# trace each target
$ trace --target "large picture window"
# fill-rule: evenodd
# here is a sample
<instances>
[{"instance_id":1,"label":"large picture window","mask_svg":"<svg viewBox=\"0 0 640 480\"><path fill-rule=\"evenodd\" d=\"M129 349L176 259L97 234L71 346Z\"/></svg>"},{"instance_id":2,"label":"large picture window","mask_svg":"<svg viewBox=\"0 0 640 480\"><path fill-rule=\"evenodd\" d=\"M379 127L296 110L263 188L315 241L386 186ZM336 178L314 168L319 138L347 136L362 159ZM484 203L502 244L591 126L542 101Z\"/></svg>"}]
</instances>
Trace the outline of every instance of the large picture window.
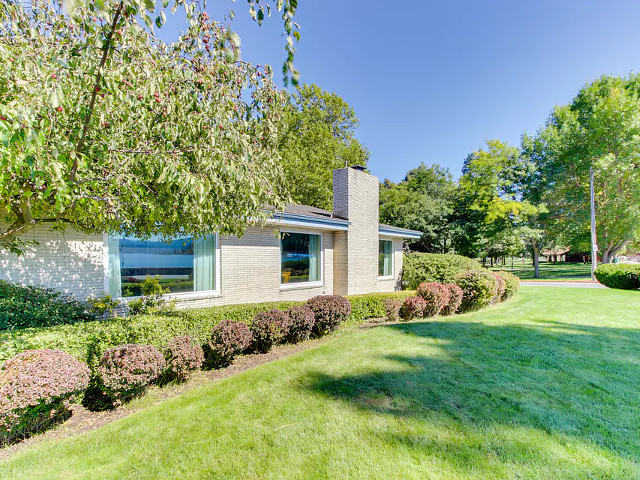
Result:
<instances>
[{"instance_id":1,"label":"large picture window","mask_svg":"<svg viewBox=\"0 0 640 480\"><path fill-rule=\"evenodd\" d=\"M289 284L321 281L321 236L312 234L284 232L281 238L281 284Z\"/></svg>"},{"instance_id":2,"label":"large picture window","mask_svg":"<svg viewBox=\"0 0 640 480\"><path fill-rule=\"evenodd\" d=\"M147 277L159 277L159 283L171 293L181 293L203 291L211 291L216 289L216 261L217 239L214 235L196 239L189 237L172 239L168 244L155 236L147 240L118 237L110 237L108 241L109 269L109 294L115 297L141 296L141 286Z\"/></svg>"},{"instance_id":3,"label":"large picture window","mask_svg":"<svg viewBox=\"0 0 640 480\"><path fill-rule=\"evenodd\" d=\"M388 240L379 240L379 264L378 275L382 277L389 277L393 275L392 256L392 241Z\"/></svg>"}]
</instances>

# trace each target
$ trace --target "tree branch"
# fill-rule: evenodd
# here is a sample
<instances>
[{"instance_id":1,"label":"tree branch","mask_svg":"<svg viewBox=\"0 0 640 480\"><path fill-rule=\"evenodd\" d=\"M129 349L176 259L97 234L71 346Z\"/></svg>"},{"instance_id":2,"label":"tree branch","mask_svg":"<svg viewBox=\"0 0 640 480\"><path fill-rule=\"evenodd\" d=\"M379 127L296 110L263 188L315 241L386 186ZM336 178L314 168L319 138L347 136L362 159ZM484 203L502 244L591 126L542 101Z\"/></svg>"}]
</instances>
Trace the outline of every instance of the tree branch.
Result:
<instances>
[{"instance_id":1,"label":"tree branch","mask_svg":"<svg viewBox=\"0 0 640 480\"><path fill-rule=\"evenodd\" d=\"M83 149L91 118L94 109L100 83L102 79L102 71L108 57L109 52L111 49L111 41L122 11L124 4L123 0L121 0L116 10L109 33L107 35L103 53L98 68L96 79L92 93L88 111L83 124L81 136L76 146L76 155L74 159L70 175L70 183L75 180L78 164L78 157Z\"/></svg>"}]
</instances>

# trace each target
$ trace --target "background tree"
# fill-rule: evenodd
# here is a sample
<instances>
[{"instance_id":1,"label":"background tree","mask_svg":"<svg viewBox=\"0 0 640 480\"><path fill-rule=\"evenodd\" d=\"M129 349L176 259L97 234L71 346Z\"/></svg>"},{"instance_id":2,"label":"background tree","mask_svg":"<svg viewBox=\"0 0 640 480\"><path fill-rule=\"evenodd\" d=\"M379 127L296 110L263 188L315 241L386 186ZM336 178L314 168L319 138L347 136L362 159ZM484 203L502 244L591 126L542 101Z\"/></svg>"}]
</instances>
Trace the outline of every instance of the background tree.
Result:
<instances>
[{"instance_id":1,"label":"background tree","mask_svg":"<svg viewBox=\"0 0 640 480\"><path fill-rule=\"evenodd\" d=\"M0 213L7 226L0 233L0 244L19 252L21 235L37 224L48 223L61 230L69 226L88 232L121 232L136 236L221 233L243 233L248 221L265 218L264 205L282 206L287 199L277 151L278 127L286 101L272 82L270 70L238 61L239 39L228 27L211 20L195 1L173 0L172 9L183 7L187 15L187 30L172 45L160 41L152 31L166 21L166 14L152 3L135 0L100 0L68 3L66 12L56 0L34 0L25 6L16 0L0 4ZM292 22L296 1L277 2L288 33L295 34ZM269 2L249 2L251 8L262 11Z\"/></svg>"},{"instance_id":2,"label":"background tree","mask_svg":"<svg viewBox=\"0 0 640 480\"><path fill-rule=\"evenodd\" d=\"M456 185L449 170L437 165L426 166L422 165L409 171L403 180L397 184L386 180L381 184L380 193L380 222L404 228L409 228L423 232L421 239L411 243L411 249L416 251L446 253L451 252L455 226L451 224L449 217L453 212L453 203L456 190Z\"/></svg>"},{"instance_id":3,"label":"background tree","mask_svg":"<svg viewBox=\"0 0 640 480\"><path fill-rule=\"evenodd\" d=\"M354 136L359 122L352 107L336 94L325 91L315 84L301 86L289 97L281 128L282 134L279 141L278 150L282 158L285 182L293 202L332 210L333 170L350 165L367 165L369 152Z\"/></svg>"},{"instance_id":4,"label":"background tree","mask_svg":"<svg viewBox=\"0 0 640 480\"><path fill-rule=\"evenodd\" d=\"M513 255L525 245L525 241L537 235L528 222L540 212L542 207L534 204L523 197L523 180L530 175L532 168L529 162L523 160L519 150L499 140L487 140L487 148L478 150L467 157L463 167L463 174L459 182L459 194L456 214L466 221L464 225L466 237L460 242L467 245L467 254L488 256L492 259L502 256Z\"/></svg>"},{"instance_id":5,"label":"background tree","mask_svg":"<svg viewBox=\"0 0 640 480\"><path fill-rule=\"evenodd\" d=\"M633 75L627 78L605 76L583 87L571 103L555 109L546 125L538 135L538 141L543 147L540 154L535 157L538 169L546 178L544 200L558 229L565 230L568 238L581 239L589 230L589 168L595 169L596 213L597 239L604 263L608 262L624 247L634 241L640 231L640 117L640 76Z\"/></svg>"}]
</instances>

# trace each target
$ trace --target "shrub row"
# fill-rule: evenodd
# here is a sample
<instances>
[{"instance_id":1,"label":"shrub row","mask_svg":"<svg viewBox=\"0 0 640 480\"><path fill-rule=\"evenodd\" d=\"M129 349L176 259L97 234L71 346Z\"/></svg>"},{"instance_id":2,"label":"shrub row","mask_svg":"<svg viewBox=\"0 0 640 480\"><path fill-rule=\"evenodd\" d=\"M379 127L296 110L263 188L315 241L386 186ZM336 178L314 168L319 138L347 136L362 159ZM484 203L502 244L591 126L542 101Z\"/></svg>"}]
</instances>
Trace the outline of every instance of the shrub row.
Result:
<instances>
[{"instance_id":1,"label":"shrub row","mask_svg":"<svg viewBox=\"0 0 640 480\"><path fill-rule=\"evenodd\" d=\"M224 320L249 324L258 313L276 308L284 310L294 306L302 306L303 302L287 301L210 307L188 310L180 310L164 314L149 314L126 318L117 318L100 321L81 322L70 325L61 325L0 332L0 362L8 359L25 350L55 348L65 351L95 368L103 352L108 348L126 344L148 344L162 350L174 337L188 336L194 339L198 344L203 345L208 342L213 327ZM350 324L357 324L369 318L378 318L386 316L385 299L390 298L404 299L414 293L404 290L403 292L378 293L350 296L346 297L351 301L351 313L346 321ZM291 335L305 335L304 330L298 334L291 333Z\"/></svg>"},{"instance_id":2,"label":"shrub row","mask_svg":"<svg viewBox=\"0 0 640 480\"><path fill-rule=\"evenodd\" d=\"M416 291L417 295L406 298L402 304L398 301L387 301L387 307L391 320L399 318L406 321L413 318L430 317L438 314L445 315L450 315L458 312L462 313L477 310L490 304L503 301L514 295L518 290L520 285L518 277L507 272L490 272L486 270L472 270L461 274L456 279L456 283L446 283L426 282L419 285Z\"/></svg>"},{"instance_id":3,"label":"shrub row","mask_svg":"<svg viewBox=\"0 0 640 480\"><path fill-rule=\"evenodd\" d=\"M636 264L621 264L601 264L595 271L595 277L600 283L610 288L632 290L640 289L640 265Z\"/></svg>"},{"instance_id":4,"label":"shrub row","mask_svg":"<svg viewBox=\"0 0 640 480\"><path fill-rule=\"evenodd\" d=\"M96 322L39 330L46 342L56 339L52 332L69 334L85 332L74 345L80 352L82 344L88 349L83 358L91 360L93 375L88 365L61 350L28 350L5 362L0 369L0 442L6 443L43 429L70 414L69 405L85 391L85 405L92 408L105 408L117 406L142 393L154 382L175 380L182 381L205 364L216 367L228 365L236 355L249 350L262 352L267 351L276 343L304 341L313 333L317 336L337 330L338 325L350 319L354 321L375 316L383 316L385 299L398 301L411 292L388 295L381 294L354 296L353 301L358 307L356 320L351 318L352 308L350 300L337 296L316 297L303 304L289 306L284 311L266 307L274 304L214 308L177 313L164 317L130 317L132 329L126 330L123 320ZM207 312L216 320L221 311L242 321L228 319L213 323L204 342L181 332L163 345L128 342L112 346L108 344L123 338L145 337L157 340L165 338L180 327L200 327ZM173 322L170 328L155 330L158 325L167 326L166 322ZM248 315L257 310L256 314L247 321Z\"/></svg>"}]
</instances>

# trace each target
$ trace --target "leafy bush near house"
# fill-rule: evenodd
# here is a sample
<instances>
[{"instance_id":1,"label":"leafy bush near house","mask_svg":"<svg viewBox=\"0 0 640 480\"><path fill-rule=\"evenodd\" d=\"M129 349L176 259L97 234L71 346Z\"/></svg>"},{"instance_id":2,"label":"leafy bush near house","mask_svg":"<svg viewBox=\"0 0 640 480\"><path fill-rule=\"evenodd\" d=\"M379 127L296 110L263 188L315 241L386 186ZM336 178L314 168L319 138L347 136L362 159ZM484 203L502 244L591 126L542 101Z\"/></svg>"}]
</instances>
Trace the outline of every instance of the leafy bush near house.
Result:
<instances>
[{"instance_id":1,"label":"leafy bush near house","mask_svg":"<svg viewBox=\"0 0 640 480\"><path fill-rule=\"evenodd\" d=\"M399 321L400 317L399 313L403 303L403 301L399 299L393 298L386 298L384 301L385 308L385 312L387 317L390 321Z\"/></svg>"},{"instance_id":2,"label":"leafy bush near house","mask_svg":"<svg viewBox=\"0 0 640 480\"><path fill-rule=\"evenodd\" d=\"M417 288L419 284L427 282L446 283L453 283L459 274L474 270L482 270L481 266L476 260L466 257L458 255L444 254L410 253L405 256L403 262L403 273L402 280L404 287L412 290Z\"/></svg>"},{"instance_id":3,"label":"leafy bush near house","mask_svg":"<svg viewBox=\"0 0 640 480\"><path fill-rule=\"evenodd\" d=\"M496 295L497 291L497 282L494 276L488 271L472 271L464 273L457 277L456 284L463 290L463 299L459 309L462 312L467 312L477 310L490 304Z\"/></svg>"},{"instance_id":4,"label":"leafy bush near house","mask_svg":"<svg viewBox=\"0 0 640 480\"><path fill-rule=\"evenodd\" d=\"M438 314L448 302L448 290L443 289L440 283L430 282L426 282L419 285L416 291L417 295L421 297L425 300L425 306L423 309L423 317L430 317Z\"/></svg>"},{"instance_id":5,"label":"leafy bush near house","mask_svg":"<svg viewBox=\"0 0 640 480\"><path fill-rule=\"evenodd\" d=\"M351 303L344 297L337 295L320 295L312 298L306 302L306 306L314 312L315 320L313 331L314 335L321 336L335 331L342 322L348 319L351 312Z\"/></svg>"},{"instance_id":6,"label":"leafy bush near house","mask_svg":"<svg viewBox=\"0 0 640 480\"><path fill-rule=\"evenodd\" d=\"M515 295L519 291L520 287L520 279L515 275L505 271L498 271L497 273L504 281L505 285L505 289L502 298L503 301Z\"/></svg>"},{"instance_id":7,"label":"leafy bush near house","mask_svg":"<svg viewBox=\"0 0 640 480\"><path fill-rule=\"evenodd\" d=\"M0 330L12 330L33 327L45 327L57 325L91 321L96 319L88 304L78 301L73 295L61 293L56 290L33 286L27 286L0 280Z\"/></svg>"},{"instance_id":8,"label":"leafy bush near house","mask_svg":"<svg viewBox=\"0 0 640 480\"><path fill-rule=\"evenodd\" d=\"M252 348L256 351L262 353L268 352L273 346L281 341L285 335L283 328L288 322L288 316L280 310L273 309L268 311L258 313L252 321L250 328L253 338Z\"/></svg>"},{"instance_id":9,"label":"leafy bush near house","mask_svg":"<svg viewBox=\"0 0 640 480\"><path fill-rule=\"evenodd\" d=\"M87 388L89 381L89 367L66 352L48 349L46 350L29 350L21 353L5 362L0 368L0 445L9 443L47 428L58 421L70 415L69 405Z\"/></svg>"},{"instance_id":10,"label":"leafy bush near house","mask_svg":"<svg viewBox=\"0 0 640 480\"><path fill-rule=\"evenodd\" d=\"M595 271L595 277L600 283L610 288L631 290L640 289L640 265L634 264L619 264L601 264Z\"/></svg>"},{"instance_id":11,"label":"leafy bush near house","mask_svg":"<svg viewBox=\"0 0 640 480\"><path fill-rule=\"evenodd\" d=\"M97 315L101 319L109 318L113 316L116 309L121 302L118 300L114 299L109 295L102 297L91 297L87 300L91 307L91 311Z\"/></svg>"},{"instance_id":12,"label":"leafy bush near house","mask_svg":"<svg viewBox=\"0 0 640 480\"><path fill-rule=\"evenodd\" d=\"M210 338L205 349L206 362L208 367L223 367L228 365L232 362L234 357L249 348L253 339L252 334L247 324L242 322L236 322L229 320L225 320L212 327Z\"/></svg>"},{"instance_id":13,"label":"leafy bush near house","mask_svg":"<svg viewBox=\"0 0 640 480\"><path fill-rule=\"evenodd\" d=\"M201 368L204 361L204 355L203 348L192 338L188 336L179 336L170 341L165 350L165 359L166 365L165 376L166 380L171 380L186 381L192 372Z\"/></svg>"},{"instance_id":14,"label":"leafy bush near house","mask_svg":"<svg viewBox=\"0 0 640 480\"><path fill-rule=\"evenodd\" d=\"M424 311L427 307L427 303L422 297L418 296L413 296L405 299L401 308L399 312L400 318L405 321L408 321L415 318L423 317Z\"/></svg>"},{"instance_id":15,"label":"leafy bush near house","mask_svg":"<svg viewBox=\"0 0 640 480\"><path fill-rule=\"evenodd\" d=\"M292 306L284 312L288 318L285 340L290 343L298 343L309 339L311 333L315 322L315 316L312 310L305 306Z\"/></svg>"},{"instance_id":16,"label":"leafy bush near house","mask_svg":"<svg viewBox=\"0 0 640 480\"><path fill-rule=\"evenodd\" d=\"M506 290L506 284L504 279L499 273L495 272L491 272L491 273L496 281L496 292L493 299L492 298L492 303L497 303L503 301Z\"/></svg>"},{"instance_id":17,"label":"leafy bush near house","mask_svg":"<svg viewBox=\"0 0 640 480\"><path fill-rule=\"evenodd\" d=\"M142 295L140 298L131 301L127 304L130 315L137 315L147 313L151 313L164 310L171 310L173 307L173 303L167 302L163 295L170 293L170 289L166 288L161 285L159 276L153 277L147 276L145 280L140 287Z\"/></svg>"},{"instance_id":18,"label":"leafy bush near house","mask_svg":"<svg viewBox=\"0 0 640 480\"><path fill-rule=\"evenodd\" d=\"M448 296L448 301L443 308L441 312L442 315L450 315L455 314L458 310L462 302L463 298L463 292L461 288L457 285L453 283L442 284L442 287L448 290L449 298Z\"/></svg>"},{"instance_id":19,"label":"leafy bush near house","mask_svg":"<svg viewBox=\"0 0 640 480\"><path fill-rule=\"evenodd\" d=\"M127 344L107 349L102 356L96 373L101 387L106 395L116 406L140 394L163 373L165 361L163 356L158 349L150 345Z\"/></svg>"}]
</instances>

